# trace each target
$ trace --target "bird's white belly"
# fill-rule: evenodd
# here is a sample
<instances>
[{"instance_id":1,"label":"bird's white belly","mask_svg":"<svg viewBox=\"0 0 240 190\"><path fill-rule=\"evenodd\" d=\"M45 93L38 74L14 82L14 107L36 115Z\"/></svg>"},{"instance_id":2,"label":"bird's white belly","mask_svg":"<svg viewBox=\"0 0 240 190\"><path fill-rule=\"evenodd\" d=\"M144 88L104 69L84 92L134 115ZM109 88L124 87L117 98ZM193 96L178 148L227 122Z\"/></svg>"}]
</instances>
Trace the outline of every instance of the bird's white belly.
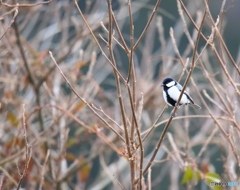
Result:
<instances>
[{"instance_id":1,"label":"bird's white belly","mask_svg":"<svg viewBox=\"0 0 240 190\"><path fill-rule=\"evenodd\" d=\"M180 92L176 86L174 86L170 88L169 87L168 92L169 96L174 100L177 101L180 95L181 91ZM190 102L185 94L183 94L181 99L180 104L185 104L190 103Z\"/></svg>"}]
</instances>

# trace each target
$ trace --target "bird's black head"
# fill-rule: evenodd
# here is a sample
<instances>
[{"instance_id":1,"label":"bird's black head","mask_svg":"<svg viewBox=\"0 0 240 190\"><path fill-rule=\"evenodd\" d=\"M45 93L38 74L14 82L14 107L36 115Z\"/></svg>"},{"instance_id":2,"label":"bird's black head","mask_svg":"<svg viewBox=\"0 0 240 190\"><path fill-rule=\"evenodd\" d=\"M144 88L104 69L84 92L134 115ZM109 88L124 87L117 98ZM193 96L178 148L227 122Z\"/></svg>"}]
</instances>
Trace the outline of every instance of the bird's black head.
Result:
<instances>
[{"instance_id":1,"label":"bird's black head","mask_svg":"<svg viewBox=\"0 0 240 190\"><path fill-rule=\"evenodd\" d=\"M164 86L165 88L165 86L169 88L170 87L176 84L175 80L171 78L165 78L162 83L161 86Z\"/></svg>"}]
</instances>

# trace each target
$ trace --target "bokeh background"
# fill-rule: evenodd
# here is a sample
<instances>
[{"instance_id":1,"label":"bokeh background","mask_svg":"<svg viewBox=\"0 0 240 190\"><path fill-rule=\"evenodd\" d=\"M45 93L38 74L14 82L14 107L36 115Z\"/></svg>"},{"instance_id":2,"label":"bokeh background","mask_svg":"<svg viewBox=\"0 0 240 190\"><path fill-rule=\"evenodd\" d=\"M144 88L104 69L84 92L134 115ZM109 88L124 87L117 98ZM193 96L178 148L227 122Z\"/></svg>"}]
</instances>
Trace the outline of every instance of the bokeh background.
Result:
<instances>
[{"instance_id":1,"label":"bokeh background","mask_svg":"<svg viewBox=\"0 0 240 190\"><path fill-rule=\"evenodd\" d=\"M126 146L73 92L69 87L49 55L49 50L75 90L85 100L112 126L124 136L121 128L123 127L115 79L113 69L101 52L85 24L72 0L55 0L41 4L34 4L41 1L15 1L7 0L0 5L0 99L0 176L2 189L13 189L19 186L26 189L131 189L131 179L128 159L126 155ZM203 51L193 73L187 88L194 100L203 107L200 111L186 106L178 110L178 115L171 124L161 147L149 172L144 177L146 189L209 189L209 182L204 179L208 177L225 182L239 180L240 130L239 93L239 76L217 35L214 43L235 85L231 84L210 46L205 47L206 43L201 37L197 51ZM169 75L183 84L187 76L183 69L189 70L193 54L193 49L186 34L187 29L192 40L196 41L197 31L184 13L185 24L179 15L180 5L177 0L162 0L146 33L133 55L136 77L136 97L139 110L138 114L142 137L148 131L160 113L164 111L156 127L144 142L144 159L143 163L145 167L155 148L172 108L165 108L160 85L163 79ZM210 12L214 20L220 15L219 31L239 70L239 40L240 26L238 22L240 14L240 2L229 0L224 1L216 0L209 3ZM78 4L104 52L109 56L107 43L108 35L103 26L108 27L108 8L105 0L80 0ZM156 0L132 0L131 4L134 27L134 42L139 38L154 8ZM130 46L130 25L127 1L112 0L112 8L122 34L128 46ZM129 58L125 51L114 41L113 48L117 67L123 76L127 77L129 66ZM204 1L183 0L183 2L192 18L199 26L205 7ZM131 110L128 94L123 82L121 82L122 94L127 116L131 119ZM184 68L174 48L174 44L169 33L171 27L174 33L174 38L182 59L186 63L189 57L189 65ZM208 39L213 24L207 14L202 31ZM113 36L120 41L115 27ZM203 66L211 77L209 79L204 72ZM210 107L207 109L203 101ZM140 158L136 156L136 163Z\"/></svg>"}]
</instances>

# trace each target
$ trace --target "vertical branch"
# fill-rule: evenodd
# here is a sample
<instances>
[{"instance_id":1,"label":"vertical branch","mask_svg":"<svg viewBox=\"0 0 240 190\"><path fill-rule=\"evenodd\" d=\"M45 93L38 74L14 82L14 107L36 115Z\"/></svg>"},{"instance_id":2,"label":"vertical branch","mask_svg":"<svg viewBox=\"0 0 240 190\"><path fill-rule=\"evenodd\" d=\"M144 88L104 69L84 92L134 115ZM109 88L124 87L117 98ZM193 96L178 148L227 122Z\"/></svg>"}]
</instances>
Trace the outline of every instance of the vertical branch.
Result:
<instances>
[{"instance_id":1,"label":"vertical branch","mask_svg":"<svg viewBox=\"0 0 240 190\"><path fill-rule=\"evenodd\" d=\"M39 186L39 190L42 190L43 182L44 182L44 178L46 167L47 162L50 154L50 150L48 150L45 158L44 163L42 167L41 177L41 181Z\"/></svg>"},{"instance_id":2,"label":"vertical branch","mask_svg":"<svg viewBox=\"0 0 240 190\"><path fill-rule=\"evenodd\" d=\"M36 95L36 103L40 108L41 104L40 94L40 90L41 89L37 88L36 82L34 78L34 75L31 70L25 54L21 40L19 31L18 26L17 20L13 23L13 27L15 31L16 35L16 42L20 52L20 54L22 58L24 65L25 68L27 72L29 80L33 88ZM41 131L45 130L44 129L43 122L42 112L41 109L38 113L38 115L40 126ZM47 143L45 143L44 146L45 152L47 149Z\"/></svg>"},{"instance_id":3,"label":"vertical branch","mask_svg":"<svg viewBox=\"0 0 240 190\"><path fill-rule=\"evenodd\" d=\"M135 178L135 165L132 153L130 141L128 131L126 115L123 102L121 90L119 77L117 72L114 69L114 73L116 82L118 97L119 102L120 106L121 114L124 128L125 138L127 149L128 154L130 163L131 177L131 181L133 182ZM107 0L108 7L109 23L109 27L108 31L109 31L108 43L108 47L110 55L110 59L114 66L116 66L116 64L113 52L112 43L112 21L112 9L110 0Z\"/></svg>"},{"instance_id":4,"label":"vertical branch","mask_svg":"<svg viewBox=\"0 0 240 190\"><path fill-rule=\"evenodd\" d=\"M136 105L136 80L134 64L133 59L133 55L134 37L134 26L133 22L132 13L131 0L128 0L129 19L130 27L130 54L128 54L129 62L129 67L127 81L129 84L131 76L132 76L132 94L130 90L129 96L132 96L133 104L133 111L135 111ZM131 135L130 136L132 142L133 144L134 134L134 128L135 130L134 123L134 118L132 117Z\"/></svg>"},{"instance_id":5,"label":"vertical branch","mask_svg":"<svg viewBox=\"0 0 240 190\"><path fill-rule=\"evenodd\" d=\"M185 137L186 141L185 143L186 143L185 149L186 157L188 160L189 152L189 118L186 118L184 121L185 135L187 136ZM185 110L186 115L189 115L189 107L187 106L186 105Z\"/></svg>"},{"instance_id":6,"label":"vertical branch","mask_svg":"<svg viewBox=\"0 0 240 190\"><path fill-rule=\"evenodd\" d=\"M131 77L131 74L133 78L134 76L134 70L133 66L134 68L133 59L133 54L134 38L134 28L132 15L131 0L128 0L128 5L129 17L130 33L130 54L128 54L129 62L129 67L127 81L128 83ZM133 79L133 84L134 82L134 77Z\"/></svg>"},{"instance_id":7,"label":"vertical branch","mask_svg":"<svg viewBox=\"0 0 240 190\"><path fill-rule=\"evenodd\" d=\"M25 164L24 169L22 174L20 174L20 179L18 183L18 185L16 189L19 190L21 186L21 184L24 178L27 173L27 170L31 159L32 153L32 149L28 142L27 137L26 123L25 110L25 106L23 103L22 108L22 122L23 132L23 136L25 140Z\"/></svg>"},{"instance_id":8,"label":"vertical branch","mask_svg":"<svg viewBox=\"0 0 240 190\"><path fill-rule=\"evenodd\" d=\"M130 55L128 55L129 59L129 68L127 82L129 83L131 76L132 78L132 92L130 89L128 84L128 91L131 107L132 111L132 115L131 132L130 137L131 143L134 143L134 130L136 126L136 130L140 148L140 161L139 179L140 179L139 188L141 190L142 188L143 169L143 165L144 151L141 136L140 129L137 118L136 113L136 79L134 63L133 59L134 45L134 25L132 15L132 11L131 0L128 0L129 19L130 27ZM133 189L135 188L133 185Z\"/></svg>"},{"instance_id":9,"label":"vertical branch","mask_svg":"<svg viewBox=\"0 0 240 190\"><path fill-rule=\"evenodd\" d=\"M130 29L129 27L130 33L130 53L128 54L129 66L127 80L128 84L130 81L131 75L133 81L132 92L130 89L128 90L129 96L133 101L131 105L132 105L132 114L136 114L134 113L135 111L135 75L133 59L133 54L134 32L134 28L132 15L131 0L128 0L128 4L129 18L129 23ZM134 116L132 115L131 129L130 136L130 141L132 145L134 142L134 135L135 127L134 120ZM134 163L134 171L136 167L136 166ZM135 177L135 175L133 179L134 181ZM140 184L140 189L141 187L141 182Z\"/></svg>"},{"instance_id":10,"label":"vertical branch","mask_svg":"<svg viewBox=\"0 0 240 190\"><path fill-rule=\"evenodd\" d=\"M131 106L132 111L133 119L136 125L137 136L138 138L140 150L140 169L139 174L140 172L139 177L140 182L139 186L140 184L140 189L142 189L142 185L143 169L143 164L144 152L141 136L140 132L140 128L138 124L136 114L133 103L132 97L131 95L129 85L128 87L129 96L130 100ZM134 188L134 179L133 181L133 190ZM132 127L134 127L133 125Z\"/></svg>"}]
</instances>

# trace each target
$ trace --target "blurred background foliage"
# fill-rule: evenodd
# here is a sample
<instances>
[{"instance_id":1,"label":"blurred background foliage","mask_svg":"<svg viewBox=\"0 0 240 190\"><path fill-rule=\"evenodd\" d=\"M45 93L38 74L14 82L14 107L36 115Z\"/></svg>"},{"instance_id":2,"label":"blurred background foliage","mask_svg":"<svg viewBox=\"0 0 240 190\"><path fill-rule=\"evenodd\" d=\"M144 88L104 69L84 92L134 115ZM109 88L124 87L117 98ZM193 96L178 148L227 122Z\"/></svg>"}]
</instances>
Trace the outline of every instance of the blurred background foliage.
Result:
<instances>
[{"instance_id":1,"label":"blurred background foliage","mask_svg":"<svg viewBox=\"0 0 240 190\"><path fill-rule=\"evenodd\" d=\"M20 0L22 1L7 0L0 5L0 104L0 177L2 189L14 189L20 184L23 189L98 189L131 189L131 180L126 145L81 101L77 98L59 72L48 54L50 50L73 87L94 109L124 137L123 127L113 69L102 54L81 17L73 0L55 0L36 5L40 1ZM188 88L194 100L203 107L199 112L185 106L178 110L178 117L173 121L149 173L143 176L149 189L149 175L152 189L209 189L209 177L217 181L237 181L239 173L239 162L235 157L240 155L239 97L228 81L220 64L210 47L207 47L200 58L213 82L207 78L201 65L197 64L192 77L198 88L189 82ZM179 80L183 84L187 76L174 49L173 42L169 33L171 27L174 32L174 37L182 59L186 62L187 58L192 59L193 50L185 32L187 28L194 41L197 33L189 19L185 15L186 29L179 15L180 5L177 0L163 0L145 35L133 55L137 81L136 94L137 104L143 107L139 116L143 137L164 108L164 103L160 86L162 79L169 76ZM238 23L240 2L230 0L222 1L210 1L209 7L214 20L220 15L220 31L229 51L239 68L239 40L240 27ZM108 8L105 0L79 0L78 4L104 51L109 56L107 44L102 39L108 40L108 34L102 25L108 28ZM131 0L134 29L134 42L139 38L152 12L156 0ZM126 43L130 47L130 25L127 1L111 0L112 8ZM158 141L171 109L167 108L164 112L157 126L144 142L144 166L146 165ZM129 58L125 51L114 41L113 49L117 67L123 76L127 77L129 66ZM216 39L216 47L239 91L239 74L234 67L218 39ZM183 2L195 23L202 16L205 6L203 1L184 0ZM215 117L230 137L226 138L217 126L200 98L197 90L204 99ZM126 88L122 93L123 101L130 121L131 109ZM207 15L202 31L206 38L210 36L212 24ZM204 48L206 41L200 38L198 53ZM114 36L119 41L119 37L114 26ZM8 6L18 3L20 7ZM219 91L213 90L214 84ZM221 97L226 101L226 105L222 102ZM136 163L140 160L136 155ZM28 166L25 174L26 162ZM122 89L125 83L121 82ZM206 90L207 96L202 91ZM223 1L225 5L222 10Z\"/></svg>"}]
</instances>

